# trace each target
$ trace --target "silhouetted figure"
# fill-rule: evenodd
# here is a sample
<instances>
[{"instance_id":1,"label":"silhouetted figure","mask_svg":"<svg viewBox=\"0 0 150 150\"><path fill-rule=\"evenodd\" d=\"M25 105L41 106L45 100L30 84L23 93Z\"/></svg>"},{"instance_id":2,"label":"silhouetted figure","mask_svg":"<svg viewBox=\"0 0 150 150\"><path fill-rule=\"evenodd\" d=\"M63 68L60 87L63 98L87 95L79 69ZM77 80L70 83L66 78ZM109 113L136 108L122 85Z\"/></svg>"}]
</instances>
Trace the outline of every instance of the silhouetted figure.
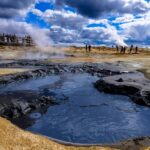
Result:
<instances>
[{"instance_id":1,"label":"silhouetted figure","mask_svg":"<svg viewBox=\"0 0 150 150\"><path fill-rule=\"evenodd\" d=\"M120 53L124 53L124 47L122 45L121 48Z\"/></svg>"},{"instance_id":2,"label":"silhouetted figure","mask_svg":"<svg viewBox=\"0 0 150 150\"><path fill-rule=\"evenodd\" d=\"M116 50L118 54L119 52L119 47L120 46L116 45Z\"/></svg>"},{"instance_id":3,"label":"silhouetted figure","mask_svg":"<svg viewBox=\"0 0 150 150\"><path fill-rule=\"evenodd\" d=\"M87 43L85 47L86 51L87 53L88 51L88 47Z\"/></svg>"},{"instance_id":4,"label":"silhouetted figure","mask_svg":"<svg viewBox=\"0 0 150 150\"><path fill-rule=\"evenodd\" d=\"M138 46L136 46L135 48L135 52L137 55L138 51Z\"/></svg>"},{"instance_id":5,"label":"silhouetted figure","mask_svg":"<svg viewBox=\"0 0 150 150\"><path fill-rule=\"evenodd\" d=\"M127 49L125 45L123 48L123 53L125 54L126 53L126 49Z\"/></svg>"},{"instance_id":6,"label":"silhouetted figure","mask_svg":"<svg viewBox=\"0 0 150 150\"><path fill-rule=\"evenodd\" d=\"M89 46L89 54L91 52L91 48L92 48L90 44Z\"/></svg>"},{"instance_id":7,"label":"silhouetted figure","mask_svg":"<svg viewBox=\"0 0 150 150\"><path fill-rule=\"evenodd\" d=\"M133 50L134 47L135 46L131 45L129 53L131 54Z\"/></svg>"}]
</instances>

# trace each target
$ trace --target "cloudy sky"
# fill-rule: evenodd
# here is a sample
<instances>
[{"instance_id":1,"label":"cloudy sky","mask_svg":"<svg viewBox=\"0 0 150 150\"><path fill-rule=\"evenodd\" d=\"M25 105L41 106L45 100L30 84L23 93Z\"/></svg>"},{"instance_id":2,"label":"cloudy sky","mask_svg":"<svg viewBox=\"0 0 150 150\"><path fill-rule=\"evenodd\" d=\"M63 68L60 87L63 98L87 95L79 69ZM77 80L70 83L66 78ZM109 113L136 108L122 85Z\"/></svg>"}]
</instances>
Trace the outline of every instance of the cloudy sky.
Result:
<instances>
[{"instance_id":1,"label":"cloudy sky","mask_svg":"<svg viewBox=\"0 0 150 150\"><path fill-rule=\"evenodd\" d=\"M57 44L81 44L86 43L102 45L112 45L116 44L125 45L125 44L130 45L130 44L146 46L150 46L150 0L0 0L0 33L15 33L21 35L27 34L31 34L35 40L44 44L52 43Z\"/></svg>"}]
</instances>

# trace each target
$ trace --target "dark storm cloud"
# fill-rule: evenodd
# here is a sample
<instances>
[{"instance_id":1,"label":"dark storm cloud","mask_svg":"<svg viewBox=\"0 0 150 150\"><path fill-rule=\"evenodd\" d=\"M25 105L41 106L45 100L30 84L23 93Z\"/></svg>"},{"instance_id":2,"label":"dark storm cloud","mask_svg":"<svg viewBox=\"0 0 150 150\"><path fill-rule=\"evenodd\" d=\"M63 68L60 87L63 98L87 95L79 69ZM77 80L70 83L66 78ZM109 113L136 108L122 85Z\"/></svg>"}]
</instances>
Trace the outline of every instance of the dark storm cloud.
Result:
<instances>
[{"instance_id":1,"label":"dark storm cloud","mask_svg":"<svg viewBox=\"0 0 150 150\"><path fill-rule=\"evenodd\" d=\"M35 0L0 0L0 18L5 18L9 19L7 18L12 18L18 14L19 14L20 11L25 9L27 8L32 4L34 4Z\"/></svg>"},{"instance_id":2,"label":"dark storm cloud","mask_svg":"<svg viewBox=\"0 0 150 150\"><path fill-rule=\"evenodd\" d=\"M5 19L11 18L17 15L18 13L15 9L11 9L3 8L2 10L0 6L0 18L7 18Z\"/></svg>"},{"instance_id":3,"label":"dark storm cloud","mask_svg":"<svg viewBox=\"0 0 150 150\"><path fill-rule=\"evenodd\" d=\"M118 14L129 13L136 14L143 13L147 12L150 8L148 2L147 2L143 0L128 1L124 0L87 0L89 1L85 0L56 0L56 4L59 5L68 5L74 8L76 8L77 12L85 16L92 18L96 18L106 13L120 13Z\"/></svg>"}]
</instances>

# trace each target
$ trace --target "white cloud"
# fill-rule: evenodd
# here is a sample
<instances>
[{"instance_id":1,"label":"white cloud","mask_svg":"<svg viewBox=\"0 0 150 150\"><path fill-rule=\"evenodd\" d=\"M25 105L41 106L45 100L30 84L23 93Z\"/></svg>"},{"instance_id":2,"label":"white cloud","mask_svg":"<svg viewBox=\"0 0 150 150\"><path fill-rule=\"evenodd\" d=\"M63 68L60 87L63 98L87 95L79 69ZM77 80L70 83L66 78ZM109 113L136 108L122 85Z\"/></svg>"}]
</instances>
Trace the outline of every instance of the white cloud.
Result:
<instances>
[{"instance_id":1,"label":"white cloud","mask_svg":"<svg viewBox=\"0 0 150 150\"><path fill-rule=\"evenodd\" d=\"M149 13L150 14L150 12L147 14L142 16L144 17L139 18L135 18L133 22L131 22L125 23L120 26L123 30L126 35L127 36L133 39L141 41L142 40L146 40L146 38L150 37L150 29L149 31L150 25L150 16L148 15Z\"/></svg>"},{"instance_id":2,"label":"white cloud","mask_svg":"<svg viewBox=\"0 0 150 150\"><path fill-rule=\"evenodd\" d=\"M113 19L113 23L123 23L130 22L134 21L134 16L131 14L126 14L120 17L117 17L114 21Z\"/></svg>"},{"instance_id":3,"label":"white cloud","mask_svg":"<svg viewBox=\"0 0 150 150\"><path fill-rule=\"evenodd\" d=\"M125 35L127 39L133 40L141 42L144 41L142 42L147 42L147 41L150 37L150 20L148 21L147 21L143 19L140 19L136 21L130 23L124 24L121 26L123 30L124 34ZM150 45L150 40L149 43Z\"/></svg>"},{"instance_id":4,"label":"white cloud","mask_svg":"<svg viewBox=\"0 0 150 150\"><path fill-rule=\"evenodd\" d=\"M87 23L92 24L94 23L95 24L107 24L108 23L108 19L89 19L89 22Z\"/></svg>"},{"instance_id":5,"label":"white cloud","mask_svg":"<svg viewBox=\"0 0 150 150\"><path fill-rule=\"evenodd\" d=\"M78 43L76 42L83 43L88 40L89 42L94 43L95 40L100 41L106 43L112 43L122 45L126 45L124 41L124 38L120 35L118 33L115 27L111 26L108 22L110 22L106 19L89 19L75 13L69 11L61 10L47 10L44 12L39 11L34 9L32 12L42 18L47 22L48 22L53 25L52 26L50 31L50 35L55 42ZM105 25L107 27L90 27L92 28L85 27L89 24L93 24L91 23L101 24L101 23Z\"/></svg>"},{"instance_id":6,"label":"white cloud","mask_svg":"<svg viewBox=\"0 0 150 150\"><path fill-rule=\"evenodd\" d=\"M0 18L6 18L1 20L0 32L6 31L8 33L31 34L37 43L49 43L50 39L52 39L57 43L83 43L87 40L93 43L97 41L108 44L112 43L113 44L126 45L125 40L130 41L130 40L148 44L150 44L150 42L148 42L148 38L150 38L150 2L143 0L100 0L95 0L93 3L93 0L84 0L80 1L75 0L69 1L65 0L29 0L28 2L24 0L21 1L17 0L15 4L10 0L7 1L3 0L0 3ZM41 29L25 22L19 22L15 21L15 16L23 18L26 16L29 11L36 15L41 19L53 26L49 29ZM59 2L59 7L54 10L48 9L43 12L35 8L35 4L42 2L58 3ZM64 6L68 5L74 8L78 11L76 13L69 11L64 10ZM103 26L95 27L86 27L90 24L100 24ZM113 20L109 19L112 15L119 16ZM111 23L117 23L119 28L114 27ZM7 17L10 20L6 20Z\"/></svg>"}]
</instances>

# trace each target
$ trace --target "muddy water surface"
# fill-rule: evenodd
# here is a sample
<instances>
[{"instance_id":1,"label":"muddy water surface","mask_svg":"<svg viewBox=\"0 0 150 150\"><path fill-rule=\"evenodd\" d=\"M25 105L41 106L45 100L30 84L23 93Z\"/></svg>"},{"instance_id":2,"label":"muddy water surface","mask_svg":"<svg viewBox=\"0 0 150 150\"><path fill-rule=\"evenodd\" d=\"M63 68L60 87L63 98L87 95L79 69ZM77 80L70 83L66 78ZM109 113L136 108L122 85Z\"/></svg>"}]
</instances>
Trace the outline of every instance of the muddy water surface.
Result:
<instances>
[{"instance_id":1,"label":"muddy water surface","mask_svg":"<svg viewBox=\"0 0 150 150\"><path fill-rule=\"evenodd\" d=\"M12 84L1 89L1 93L18 91L42 92L48 95L52 95L61 104L49 107L47 111L43 114L39 112L35 112L28 114L29 119L34 119L35 123L25 129L27 130L44 135L50 137L69 142L79 143L86 144L107 143L111 143L116 142L130 138L142 136L150 136L150 130L149 126L150 122L150 109L146 107L140 106L133 103L128 97L122 96L116 95L118 96L107 94L101 93L94 88L93 83L99 79L88 74L67 74L59 76L51 76L29 81L16 84ZM24 122L20 122L23 124L27 121L25 119Z\"/></svg>"}]
</instances>

